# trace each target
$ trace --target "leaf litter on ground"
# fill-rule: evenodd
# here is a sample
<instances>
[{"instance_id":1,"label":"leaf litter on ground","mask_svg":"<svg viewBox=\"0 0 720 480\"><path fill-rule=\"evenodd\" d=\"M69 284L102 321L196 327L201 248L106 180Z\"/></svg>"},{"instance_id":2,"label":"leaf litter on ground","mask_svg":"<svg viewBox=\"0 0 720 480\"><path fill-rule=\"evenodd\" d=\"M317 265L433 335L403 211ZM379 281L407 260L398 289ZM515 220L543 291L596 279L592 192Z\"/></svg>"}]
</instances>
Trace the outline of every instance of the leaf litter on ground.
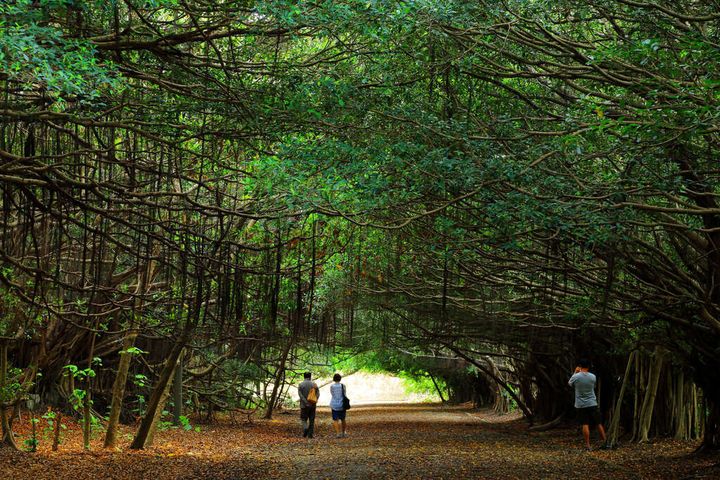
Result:
<instances>
[{"instance_id":1,"label":"leaf litter on ground","mask_svg":"<svg viewBox=\"0 0 720 480\"><path fill-rule=\"evenodd\" d=\"M530 433L519 415L498 415L488 410L473 410L465 406L417 405L354 407L348 414L348 438L335 438L328 409L318 408L315 439L302 438L296 412L276 413L274 419L235 424L222 417L209 425L201 425L200 432L170 429L157 432L154 447L138 452L127 449L133 432L131 427L123 426L120 449L103 450L101 434L94 438L90 452L82 450L82 434L78 424L69 425L59 452L51 452L51 441L41 435L37 453L16 452L0 447L0 478L18 480L153 479L295 479L306 474L318 479L344 478L371 479L573 479L635 479L720 478L720 458L716 455L693 455L697 443L662 439L649 444L626 444L615 450L583 451L579 428L569 425L547 432ZM18 444L22 445L29 434L29 420L18 423Z\"/></svg>"}]
</instances>

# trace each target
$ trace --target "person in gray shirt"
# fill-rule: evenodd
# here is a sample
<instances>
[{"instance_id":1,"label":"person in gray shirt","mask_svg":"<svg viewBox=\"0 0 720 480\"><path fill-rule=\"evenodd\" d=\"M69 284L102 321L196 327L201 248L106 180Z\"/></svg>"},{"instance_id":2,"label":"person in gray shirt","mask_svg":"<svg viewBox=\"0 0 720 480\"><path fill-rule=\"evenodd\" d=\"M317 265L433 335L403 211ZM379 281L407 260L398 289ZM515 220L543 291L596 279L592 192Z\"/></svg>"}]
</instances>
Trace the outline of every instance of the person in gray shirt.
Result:
<instances>
[{"instance_id":1,"label":"person in gray shirt","mask_svg":"<svg viewBox=\"0 0 720 480\"><path fill-rule=\"evenodd\" d=\"M307 371L304 375L304 380L298 385L298 393L300 401L300 415L303 432L303 437L313 438L315 421L317 400L319 399L320 393L319 389L316 383L311 380L311 373ZM311 393L314 390L314 402Z\"/></svg>"},{"instance_id":2,"label":"person in gray shirt","mask_svg":"<svg viewBox=\"0 0 720 480\"><path fill-rule=\"evenodd\" d=\"M600 417L600 413L595 393L596 376L589 372L590 364L589 360L581 359L576 368L568 383L575 391L575 406L578 422L582 425L582 429L586 450L591 451L590 440L590 427L595 425L604 443L606 440L606 434Z\"/></svg>"}]
</instances>

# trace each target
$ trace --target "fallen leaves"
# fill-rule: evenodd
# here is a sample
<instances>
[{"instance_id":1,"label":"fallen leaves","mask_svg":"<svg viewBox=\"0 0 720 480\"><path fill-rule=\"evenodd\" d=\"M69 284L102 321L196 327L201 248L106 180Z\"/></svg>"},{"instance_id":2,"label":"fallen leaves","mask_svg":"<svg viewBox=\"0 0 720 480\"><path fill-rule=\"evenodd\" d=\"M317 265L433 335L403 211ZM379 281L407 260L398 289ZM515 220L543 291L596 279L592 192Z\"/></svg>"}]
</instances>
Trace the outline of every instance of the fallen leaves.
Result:
<instances>
[{"instance_id":1,"label":"fallen leaves","mask_svg":"<svg viewBox=\"0 0 720 480\"><path fill-rule=\"evenodd\" d=\"M198 432L175 429L159 432L154 447L144 451L102 450L99 437L93 444L93 452L83 452L79 428L71 424L60 452L51 452L47 442L41 442L38 453L33 454L0 449L0 479L27 480L141 479L293 479L311 475L314 479L337 478L447 479L460 478L516 479L553 478L613 479L662 478L719 478L718 457L690 456L695 444L666 440L647 445L628 445L613 451L582 452L579 432L574 426L536 434L528 433L524 422L513 416L498 416L491 412L477 412L464 407L443 407L423 405L354 408L348 415L349 437L335 438L327 409L319 409L314 440L301 438L299 419L292 415L277 415L272 421L258 420L252 425L232 426L229 421L221 421ZM125 445L132 431L124 427Z\"/></svg>"}]
</instances>

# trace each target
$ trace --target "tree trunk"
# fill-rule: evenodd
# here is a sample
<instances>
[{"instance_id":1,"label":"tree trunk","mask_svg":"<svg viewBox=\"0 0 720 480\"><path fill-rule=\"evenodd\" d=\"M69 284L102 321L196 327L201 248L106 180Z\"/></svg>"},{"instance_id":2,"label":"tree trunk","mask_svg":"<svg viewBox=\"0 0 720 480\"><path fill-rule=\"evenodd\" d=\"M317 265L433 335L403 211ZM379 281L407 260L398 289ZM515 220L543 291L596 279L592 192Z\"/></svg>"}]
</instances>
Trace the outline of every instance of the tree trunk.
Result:
<instances>
[{"instance_id":1,"label":"tree trunk","mask_svg":"<svg viewBox=\"0 0 720 480\"><path fill-rule=\"evenodd\" d=\"M635 357L637 351L632 351L629 356L620 391L616 402L607 437L607 445L614 448L618 445L619 431L619 427L622 410L622 404Z\"/></svg>"},{"instance_id":2,"label":"tree trunk","mask_svg":"<svg viewBox=\"0 0 720 480\"><path fill-rule=\"evenodd\" d=\"M148 437L155 420L155 416L162 400L166 397L166 388L173 374L178 359L185 345L186 340L183 335L174 346L168 357L168 359L161 372L160 376L148 402L146 413L143 417L134 439L130 446L131 449L141 449L145 448Z\"/></svg>"},{"instance_id":3,"label":"tree trunk","mask_svg":"<svg viewBox=\"0 0 720 480\"><path fill-rule=\"evenodd\" d=\"M58 446L60 442L60 434L61 428L62 414L59 410L56 414L54 427L52 447L52 451L58 451Z\"/></svg>"},{"instance_id":4,"label":"tree trunk","mask_svg":"<svg viewBox=\"0 0 720 480\"><path fill-rule=\"evenodd\" d=\"M123 342L117 373L113 383L111 405L104 445L105 448L115 448L117 439L117 430L123 402L129 370L133 355L127 351L133 347L138 334L138 331L132 323Z\"/></svg>"},{"instance_id":5,"label":"tree trunk","mask_svg":"<svg viewBox=\"0 0 720 480\"><path fill-rule=\"evenodd\" d=\"M701 437L701 432L702 428L700 424L700 413L698 394L698 390L697 386L693 383L690 390L690 398L692 399L693 411L691 412L690 421L692 425L692 438L696 439Z\"/></svg>"},{"instance_id":6,"label":"tree trunk","mask_svg":"<svg viewBox=\"0 0 720 480\"><path fill-rule=\"evenodd\" d=\"M139 331L136 327L144 305L142 297L148 290L147 286L155 276L157 263L151 260L137 277L137 287L135 291L135 301L129 326L123 342L118 369L113 385L110 411L104 444L105 449L115 447L117 439L117 429L122 408L129 370L133 355L127 351L135 345Z\"/></svg>"},{"instance_id":7,"label":"tree trunk","mask_svg":"<svg viewBox=\"0 0 720 480\"><path fill-rule=\"evenodd\" d=\"M170 389L173 382L169 381L165 387L158 406L157 408L144 445L146 448L152 446L157 428L162 416L163 411L170 393ZM181 354L177 361L175 362L173 371L170 377L175 378L175 373L178 369L180 364L181 364L183 355Z\"/></svg>"},{"instance_id":8,"label":"tree trunk","mask_svg":"<svg viewBox=\"0 0 720 480\"><path fill-rule=\"evenodd\" d=\"M280 384L283 377L288 357L294 340L290 337L286 346L283 351L278 369L276 373L272 392L270 398L267 403L267 409L264 417L262 418L268 419L272 418L273 409L277 400Z\"/></svg>"},{"instance_id":9,"label":"tree trunk","mask_svg":"<svg viewBox=\"0 0 720 480\"><path fill-rule=\"evenodd\" d=\"M698 451L716 451L720 450L720 404L717 400L706 397L707 407L707 415L705 421L703 441Z\"/></svg>"},{"instance_id":10,"label":"tree trunk","mask_svg":"<svg viewBox=\"0 0 720 480\"><path fill-rule=\"evenodd\" d=\"M505 389L521 410L522 410L525 417L532 425L533 422L533 414L527 406L510 387L508 384L499 377L493 373L491 369L465 354L461 351L451 345L446 344L447 347L459 356L472 364L492 378L501 388Z\"/></svg>"},{"instance_id":11,"label":"tree trunk","mask_svg":"<svg viewBox=\"0 0 720 480\"><path fill-rule=\"evenodd\" d=\"M181 425L180 417L183 415L183 399L182 395L183 377L183 356L181 356L176 367L173 382L173 403L174 407L173 416L174 423L177 427Z\"/></svg>"},{"instance_id":12,"label":"tree trunk","mask_svg":"<svg viewBox=\"0 0 720 480\"><path fill-rule=\"evenodd\" d=\"M686 389L686 385L684 377L684 373L681 369L677 375L675 388L673 416L674 424L674 438L678 440L689 440L688 417L687 413L692 407L692 405L688 403L685 397Z\"/></svg>"},{"instance_id":13,"label":"tree trunk","mask_svg":"<svg viewBox=\"0 0 720 480\"><path fill-rule=\"evenodd\" d=\"M92 403L92 382L93 376L87 374L85 381L86 390L83 405L83 445L85 450L90 450L91 429L92 419L92 411L91 407ZM88 357L87 367L88 371L92 371L96 338L97 336L93 330L91 344ZM96 321L94 325L94 330L97 329L98 321Z\"/></svg>"},{"instance_id":14,"label":"tree trunk","mask_svg":"<svg viewBox=\"0 0 720 480\"><path fill-rule=\"evenodd\" d=\"M642 379L641 378L641 371L642 364L640 354L635 354L635 374L634 391L633 414L632 420L633 424L632 431L632 438L633 442L637 438L638 432L638 424L640 405L640 387Z\"/></svg>"},{"instance_id":15,"label":"tree trunk","mask_svg":"<svg viewBox=\"0 0 720 480\"><path fill-rule=\"evenodd\" d=\"M638 438L638 442L647 442L652 419L653 413L663 362L663 352L659 347L655 347L653 362L651 363L648 381L648 385L643 402L639 421Z\"/></svg>"},{"instance_id":16,"label":"tree trunk","mask_svg":"<svg viewBox=\"0 0 720 480\"><path fill-rule=\"evenodd\" d=\"M17 444L15 442L8 416L8 409L3 402L3 398L0 398L0 422L2 429L2 442L0 442L0 446L4 445L16 450L18 449ZM8 347L7 343L0 340L0 388L6 387L8 366L7 351Z\"/></svg>"},{"instance_id":17,"label":"tree trunk","mask_svg":"<svg viewBox=\"0 0 720 480\"><path fill-rule=\"evenodd\" d=\"M437 383L433 375L429 373L429 376L440 398L442 403L446 403L446 401L444 397L443 396L442 392Z\"/></svg>"}]
</instances>

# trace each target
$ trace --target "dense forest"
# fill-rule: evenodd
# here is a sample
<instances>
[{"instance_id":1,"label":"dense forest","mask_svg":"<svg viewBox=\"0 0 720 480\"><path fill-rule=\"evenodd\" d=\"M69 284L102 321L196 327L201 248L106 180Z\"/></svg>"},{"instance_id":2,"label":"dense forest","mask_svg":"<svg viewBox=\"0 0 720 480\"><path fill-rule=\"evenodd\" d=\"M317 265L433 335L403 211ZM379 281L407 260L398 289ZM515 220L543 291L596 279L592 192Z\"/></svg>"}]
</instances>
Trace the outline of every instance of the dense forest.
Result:
<instances>
[{"instance_id":1,"label":"dense forest","mask_svg":"<svg viewBox=\"0 0 720 480\"><path fill-rule=\"evenodd\" d=\"M508 0L470 2L458 0L111 0L6 0L0 4L0 411L3 445L16 447L12 421L29 400L83 420L87 447L91 429L102 428L105 446L116 446L118 424L138 422L130 449L149 447L164 410L204 416L259 408L269 419L307 369L328 375L339 364L406 372L433 380L442 399L505 411L518 407L533 429L546 429L572 415L573 393L566 383L579 357L591 358L600 381L599 395L611 442L666 437L699 441L701 451L720 449L720 4L717 0Z\"/></svg>"}]
</instances>

